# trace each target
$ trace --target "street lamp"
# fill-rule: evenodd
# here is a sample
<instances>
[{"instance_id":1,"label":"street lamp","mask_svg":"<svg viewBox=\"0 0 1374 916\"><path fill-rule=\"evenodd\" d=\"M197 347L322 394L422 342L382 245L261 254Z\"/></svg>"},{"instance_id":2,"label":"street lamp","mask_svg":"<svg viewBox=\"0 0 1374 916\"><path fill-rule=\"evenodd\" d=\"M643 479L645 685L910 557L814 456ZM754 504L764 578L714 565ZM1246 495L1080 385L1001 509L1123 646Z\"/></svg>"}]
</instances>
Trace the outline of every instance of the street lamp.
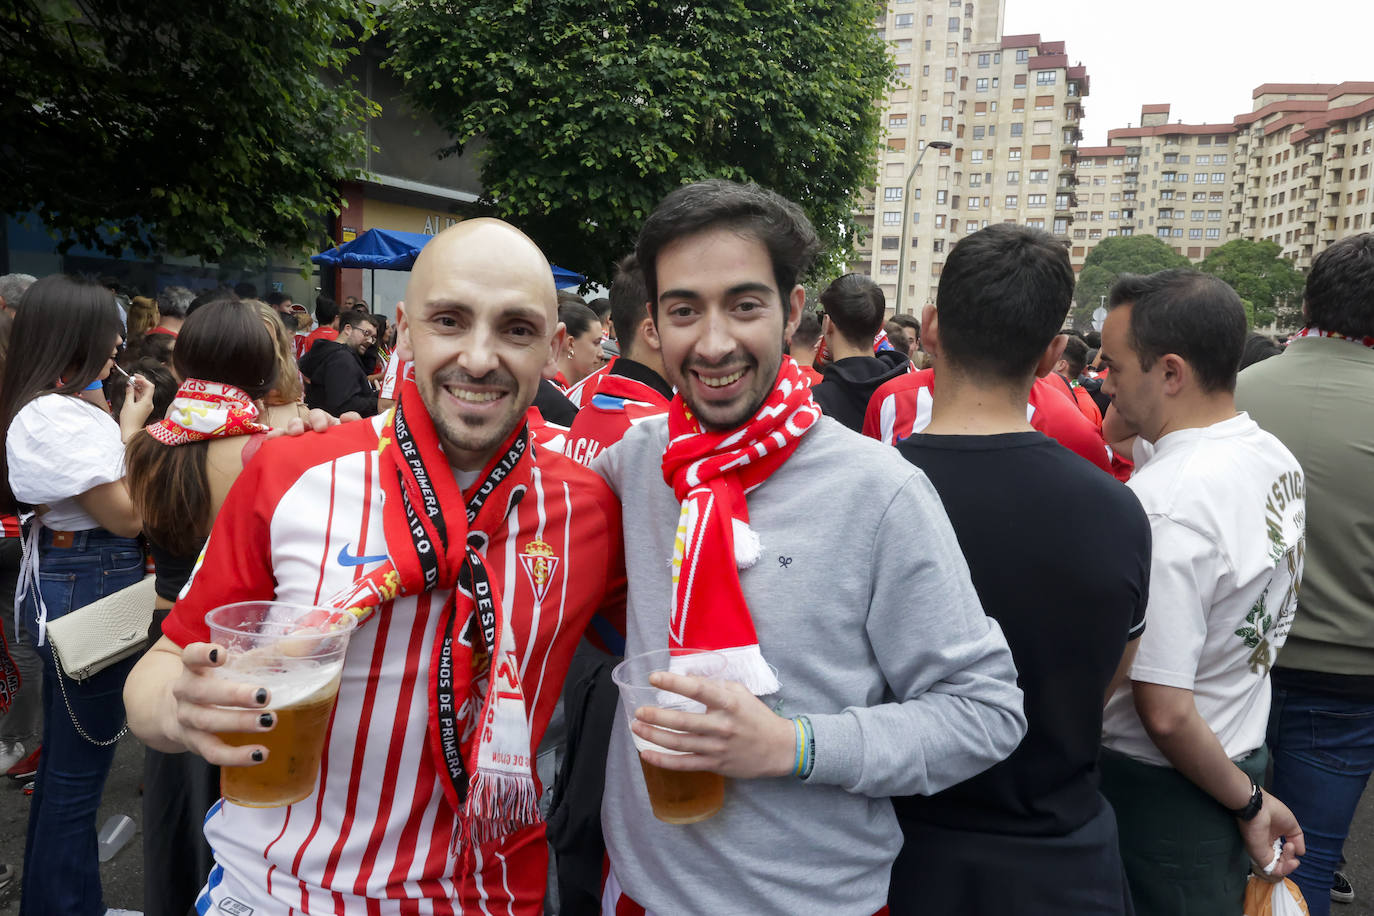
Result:
<instances>
[{"instance_id":1,"label":"street lamp","mask_svg":"<svg viewBox=\"0 0 1374 916\"><path fill-rule=\"evenodd\" d=\"M909 248L907 241L910 224L911 183L926 152L932 148L946 150L952 148L952 143L941 140L929 141L921 150L915 163L907 175L903 188L903 199L904 203L902 221L903 228L900 235L901 255L899 263L897 296L894 305L894 313L902 314L901 304L905 288L904 277L907 262L909 258Z\"/></svg>"}]
</instances>

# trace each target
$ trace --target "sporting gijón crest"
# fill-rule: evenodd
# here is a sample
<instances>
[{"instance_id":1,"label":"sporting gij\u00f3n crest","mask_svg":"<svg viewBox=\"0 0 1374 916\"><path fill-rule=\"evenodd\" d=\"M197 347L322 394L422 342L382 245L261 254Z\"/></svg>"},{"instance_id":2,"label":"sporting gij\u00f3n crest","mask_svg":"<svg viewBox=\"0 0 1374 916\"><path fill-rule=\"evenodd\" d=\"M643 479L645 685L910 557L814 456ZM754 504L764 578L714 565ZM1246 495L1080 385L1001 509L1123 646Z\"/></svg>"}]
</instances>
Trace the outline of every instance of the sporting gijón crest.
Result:
<instances>
[{"instance_id":1,"label":"sporting gij\u00f3n crest","mask_svg":"<svg viewBox=\"0 0 1374 916\"><path fill-rule=\"evenodd\" d=\"M519 555L520 561L526 573L537 602L542 603L552 582L560 560L551 546L540 538L527 543Z\"/></svg>"}]
</instances>

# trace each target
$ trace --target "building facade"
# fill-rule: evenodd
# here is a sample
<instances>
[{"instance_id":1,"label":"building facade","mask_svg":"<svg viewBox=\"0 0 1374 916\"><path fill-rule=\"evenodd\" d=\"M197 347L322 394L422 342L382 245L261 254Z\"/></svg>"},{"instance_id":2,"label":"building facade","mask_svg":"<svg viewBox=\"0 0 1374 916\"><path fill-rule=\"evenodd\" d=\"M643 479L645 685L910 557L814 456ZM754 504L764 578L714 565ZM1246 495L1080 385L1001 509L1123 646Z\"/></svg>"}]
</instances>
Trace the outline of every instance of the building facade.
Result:
<instances>
[{"instance_id":1,"label":"building facade","mask_svg":"<svg viewBox=\"0 0 1374 916\"><path fill-rule=\"evenodd\" d=\"M891 0L878 27L892 50L902 83L884 102L885 145L879 157L876 187L864 193L856 219L860 232L850 270L868 275L883 288L889 310L914 314L934 299L945 255L960 237L996 222L1017 222L1045 229L1069 242L1079 202L1075 164L1088 77L1085 67L1071 64L1063 42L1044 41L1039 34L1002 36L1003 0Z\"/></svg>"}]
</instances>

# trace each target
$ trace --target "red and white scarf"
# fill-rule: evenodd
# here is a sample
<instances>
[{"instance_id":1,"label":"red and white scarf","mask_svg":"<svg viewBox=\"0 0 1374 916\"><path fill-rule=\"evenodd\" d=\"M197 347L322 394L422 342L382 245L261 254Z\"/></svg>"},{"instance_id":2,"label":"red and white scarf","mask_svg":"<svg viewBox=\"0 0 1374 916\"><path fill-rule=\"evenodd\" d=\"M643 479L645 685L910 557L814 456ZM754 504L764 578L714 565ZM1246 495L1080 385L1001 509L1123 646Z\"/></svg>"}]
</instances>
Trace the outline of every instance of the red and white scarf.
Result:
<instances>
[{"instance_id":1,"label":"red and white scarf","mask_svg":"<svg viewBox=\"0 0 1374 916\"><path fill-rule=\"evenodd\" d=\"M1350 336L1336 332L1332 332L1321 330L1315 327L1306 327L1294 335L1294 339L1304 337L1322 337L1346 340L1374 349L1374 336L1368 336L1360 338Z\"/></svg>"},{"instance_id":2,"label":"red and white scarf","mask_svg":"<svg viewBox=\"0 0 1374 916\"><path fill-rule=\"evenodd\" d=\"M179 388L176 396L168 408L165 418L145 427L148 434L164 445L174 446L205 440L269 432L271 428L258 422L259 411L246 391L230 385L196 379L186 379Z\"/></svg>"},{"instance_id":3,"label":"red and white scarf","mask_svg":"<svg viewBox=\"0 0 1374 916\"><path fill-rule=\"evenodd\" d=\"M668 411L669 442L661 462L664 478L682 504L672 559L673 592L669 631L669 649L717 650L728 657L725 678L740 682L757 696L778 691L777 677L763 658L737 571L751 567L760 557L761 542L749 525L746 493L765 482L788 458L821 415L797 363L785 355L772 392L749 422L731 431L706 431L679 395L673 398Z\"/></svg>"},{"instance_id":4,"label":"red and white scarf","mask_svg":"<svg viewBox=\"0 0 1374 916\"><path fill-rule=\"evenodd\" d=\"M453 838L454 852L465 838L478 843L508 835L539 820L532 768L531 736L513 634L503 612L498 579L490 575L481 553L529 489L533 466L532 441L524 423L507 440L467 494L460 491L414 380L404 380L379 442L385 535L389 560L329 601L366 621L379 606L400 596L451 589L431 652L428 745L444 793L460 824Z\"/></svg>"}]
</instances>

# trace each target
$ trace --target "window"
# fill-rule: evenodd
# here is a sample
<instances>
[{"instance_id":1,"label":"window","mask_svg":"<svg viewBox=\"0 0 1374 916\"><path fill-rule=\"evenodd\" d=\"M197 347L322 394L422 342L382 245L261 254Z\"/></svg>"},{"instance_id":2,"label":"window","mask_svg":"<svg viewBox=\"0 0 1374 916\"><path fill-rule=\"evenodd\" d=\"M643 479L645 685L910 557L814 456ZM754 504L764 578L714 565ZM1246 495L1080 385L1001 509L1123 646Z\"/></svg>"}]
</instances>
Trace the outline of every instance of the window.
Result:
<instances>
[{"instance_id":1,"label":"window","mask_svg":"<svg viewBox=\"0 0 1374 916\"><path fill-rule=\"evenodd\" d=\"M1190 228L1188 231L1188 239L1201 239L1203 231L1201 228Z\"/></svg>"},{"instance_id":2,"label":"window","mask_svg":"<svg viewBox=\"0 0 1374 916\"><path fill-rule=\"evenodd\" d=\"M884 236L881 240L881 248L885 250L896 249L900 248L900 237L894 236Z\"/></svg>"},{"instance_id":3,"label":"window","mask_svg":"<svg viewBox=\"0 0 1374 916\"><path fill-rule=\"evenodd\" d=\"M1013 99L1013 105L1012 112L1017 113L1024 112L1025 108L1025 101L1023 98Z\"/></svg>"},{"instance_id":4,"label":"window","mask_svg":"<svg viewBox=\"0 0 1374 916\"><path fill-rule=\"evenodd\" d=\"M1099 222L1103 221L1103 215L1102 211L1094 211L1091 213L1090 222Z\"/></svg>"},{"instance_id":5,"label":"window","mask_svg":"<svg viewBox=\"0 0 1374 916\"><path fill-rule=\"evenodd\" d=\"M943 117L941 120L941 130L947 132L953 129L952 117Z\"/></svg>"},{"instance_id":6,"label":"window","mask_svg":"<svg viewBox=\"0 0 1374 916\"><path fill-rule=\"evenodd\" d=\"M1093 176L1092 181L1092 186L1105 186L1106 182L1106 178L1103 176Z\"/></svg>"},{"instance_id":7,"label":"window","mask_svg":"<svg viewBox=\"0 0 1374 916\"><path fill-rule=\"evenodd\" d=\"M1036 84L1041 86L1048 85L1055 85L1057 77L1057 71L1053 70L1041 70L1036 72Z\"/></svg>"},{"instance_id":8,"label":"window","mask_svg":"<svg viewBox=\"0 0 1374 916\"><path fill-rule=\"evenodd\" d=\"M980 173L971 173L969 177L969 187L981 187L983 182L983 175Z\"/></svg>"},{"instance_id":9,"label":"window","mask_svg":"<svg viewBox=\"0 0 1374 916\"><path fill-rule=\"evenodd\" d=\"M1014 74L1014 80L1013 84L1014 88L1023 88L1027 85L1026 74L1022 73Z\"/></svg>"},{"instance_id":10,"label":"window","mask_svg":"<svg viewBox=\"0 0 1374 916\"><path fill-rule=\"evenodd\" d=\"M1203 165L1210 164L1210 156L1204 154L1202 155L1197 155L1194 160L1195 164ZM1200 142L1203 138L1199 138Z\"/></svg>"},{"instance_id":11,"label":"window","mask_svg":"<svg viewBox=\"0 0 1374 916\"><path fill-rule=\"evenodd\" d=\"M885 274L898 274L898 262L895 260L885 260L880 263L880 273Z\"/></svg>"},{"instance_id":12,"label":"window","mask_svg":"<svg viewBox=\"0 0 1374 916\"><path fill-rule=\"evenodd\" d=\"M1029 181L1032 183L1048 183L1048 169L1036 169L1029 172Z\"/></svg>"},{"instance_id":13,"label":"window","mask_svg":"<svg viewBox=\"0 0 1374 916\"><path fill-rule=\"evenodd\" d=\"M1227 154L1215 154L1212 158L1213 164L1219 165L1227 163Z\"/></svg>"},{"instance_id":14,"label":"window","mask_svg":"<svg viewBox=\"0 0 1374 916\"><path fill-rule=\"evenodd\" d=\"M1220 228L1207 228L1205 231L1205 238L1210 239L1219 239L1220 235Z\"/></svg>"},{"instance_id":15,"label":"window","mask_svg":"<svg viewBox=\"0 0 1374 916\"><path fill-rule=\"evenodd\" d=\"M884 189L884 200L891 201L900 201L903 197L903 189L899 187L888 187Z\"/></svg>"},{"instance_id":16,"label":"window","mask_svg":"<svg viewBox=\"0 0 1374 916\"><path fill-rule=\"evenodd\" d=\"M900 225L902 217L900 211L883 211L883 225Z\"/></svg>"},{"instance_id":17,"label":"window","mask_svg":"<svg viewBox=\"0 0 1374 916\"><path fill-rule=\"evenodd\" d=\"M1018 184L1019 180L1020 172L1015 170L1006 172L1006 184Z\"/></svg>"},{"instance_id":18,"label":"window","mask_svg":"<svg viewBox=\"0 0 1374 916\"><path fill-rule=\"evenodd\" d=\"M1207 221L1220 221L1222 214L1220 210L1209 210L1207 214Z\"/></svg>"},{"instance_id":19,"label":"window","mask_svg":"<svg viewBox=\"0 0 1374 916\"><path fill-rule=\"evenodd\" d=\"M928 52L932 50L932 42L929 38L924 41L924 50Z\"/></svg>"},{"instance_id":20,"label":"window","mask_svg":"<svg viewBox=\"0 0 1374 916\"><path fill-rule=\"evenodd\" d=\"M956 72L954 68L945 68L945 82L951 82L955 81Z\"/></svg>"},{"instance_id":21,"label":"window","mask_svg":"<svg viewBox=\"0 0 1374 916\"><path fill-rule=\"evenodd\" d=\"M933 26L933 15L927 15L925 22L926 27L929 27Z\"/></svg>"},{"instance_id":22,"label":"window","mask_svg":"<svg viewBox=\"0 0 1374 916\"><path fill-rule=\"evenodd\" d=\"M908 78L911 74L911 65L908 63L902 63L897 66L897 73L899 77Z\"/></svg>"},{"instance_id":23,"label":"window","mask_svg":"<svg viewBox=\"0 0 1374 916\"><path fill-rule=\"evenodd\" d=\"M1006 195L1004 201L1004 208L1018 208L1018 195Z\"/></svg>"},{"instance_id":24,"label":"window","mask_svg":"<svg viewBox=\"0 0 1374 916\"><path fill-rule=\"evenodd\" d=\"M1211 173L1211 182L1214 184L1220 184L1224 182L1226 174L1221 172Z\"/></svg>"},{"instance_id":25,"label":"window","mask_svg":"<svg viewBox=\"0 0 1374 916\"><path fill-rule=\"evenodd\" d=\"M936 205L942 205L946 204L948 197L947 191L939 188L936 192Z\"/></svg>"},{"instance_id":26,"label":"window","mask_svg":"<svg viewBox=\"0 0 1374 916\"><path fill-rule=\"evenodd\" d=\"M1207 173L1197 173L1195 177L1195 183L1202 184L1206 184L1208 180L1208 176Z\"/></svg>"},{"instance_id":27,"label":"window","mask_svg":"<svg viewBox=\"0 0 1374 916\"><path fill-rule=\"evenodd\" d=\"M927 115L921 114L919 117L919 125L923 127L927 125Z\"/></svg>"},{"instance_id":28,"label":"window","mask_svg":"<svg viewBox=\"0 0 1374 916\"><path fill-rule=\"evenodd\" d=\"M1055 201L1055 210L1066 210L1069 208L1070 194L1056 194Z\"/></svg>"},{"instance_id":29,"label":"window","mask_svg":"<svg viewBox=\"0 0 1374 916\"><path fill-rule=\"evenodd\" d=\"M957 42L948 42L946 46L946 58L954 58L958 56L958 49L959 47Z\"/></svg>"},{"instance_id":30,"label":"window","mask_svg":"<svg viewBox=\"0 0 1374 916\"><path fill-rule=\"evenodd\" d=\"M1016 122L1010 125L1010 136L1015 137L1022 137L1024 134L1024 123Z\"/></svg>"},{"instance_id":31,"label":"window","mask_svg":"<svg viewBox=\"0 0 1374 916\"><path fill-rule=\"evenodd\" d=\"M947 31L952 32L958 32L960 25L960 17L948 17Z\"/></svg>"},{"instance_id":32,"label":"window","mask_svg":"<svg viewBox=\"0 0 1374 916\"><path fill-rule=\"evenodd\" d=\"M1033 135L1047 135L1051 133L1052 129L1052 121L1048 120L1038 120L1033 122Z\"/></svg>"},{"instance_id":33,"label":"window","mask_svg":"<svg viewBox=\"0 0 1374 916\"><path fill-rule=\"evenodd\" d=\"M985 76L984 78L976 78L975 85L976 92L988 92L989 80Z\"/></svg>"},{"instance_id":34,"label":"window","mask_svg":"<svg viewBox=\"0 0 1374 916\"><path fill-rule=\"evenodd\" d=\"M1052 95L1041 95L1035 97L1035 110L1051 110L1054 106L1054 99Z\"/></svg>"},{"instance_id":35,"label":"window","mask_svg":"<svg viewBox=\"0 0 1374 916\"><path fill-rule=\"evenodd\" d=\"M984 139L986 132L986 128L980 125L973 128L973 139L978 140Z\"/></svg>"},{"instance_id":36,"label":"window","mask_svg":"<svg viewBox=\"0 0 1374 916\"><path fill-rule=\"evenodd\" d=\"M982 53L978 55L977 62L977 66L980 68L987 68L990 63L990 53Z\"/></svg>"},{"instance_id":37,"label":"window","mask_svg":"<svg viewBox=\"0 0 1374 916\"><path fill-rule=\"evenodd\" d=\"M928 64L922 66L922 76L929 77L930 73L930 67Z\"/></svg>"},{"instance_id":38,"label":"window","mask_svg":"<svg viewBox=\"0 0 1374 916\"><path fill-rule=\"evenodd\" d=\"M982 163L983 161L984 154L983 150L975 149L970 151L970 163Z\"/></svg>"},{"instance_id":39,"label":"window","mask_svg":"<svg viewBox=\"0 0 1374 916\"><path fill-rule=\"evenodd\" d=\"M1116 210L1112 210L1108 212L1108 219L1112 221L1118 221L1120 217L1120 212Z\"/></svg>"},{"instance_id":40,"label":"window","mask_svg":"<svg viewBox=\"0 0 1374 916\"><path fill-rule=\"evenodd\" d=\"M1057 235L1063 235L1067 233L1068 229L1068 220L1064 218L1056 218L1053 222L1053 232Z\"/></svg>"},{"instance_id":41,"label":"window","mask_svg":"<svg viewBox=\"0 0 1374 916\"><path fill-rule=\"evenodd\" d=\"M908 120L908 116L905 114L895 114L889 116L888 127L891 128L898 128L907 126Z\"/></svg>"},{"instance_id":42,"label":"window","mask_svg":"<svg viewBox=\"0 0 1374 916\"><path fill-rule=\"evenodd\" d=\"M1021 160L1021 148L1010 148L1008 151L1008 156L1010 160Z\"/></svg>"},{"instance_id":43,"label":"window","mask_svg":"<svg viewBox=\"0 0 1374 916\"><path fill-rule=\"evenodd\" d=\"M1027 196L1027 206L1034 207L1042 207L1046 205L1047 195L1043 194L1031 194Z\"/></svg>"},{"instance_id":44,"label":"window","mask_svg":"<svg viewBox=\"0 0 1374 916\"><path fill-rule=\"evenodd\" d=\"M909 28L913 26L914 22L914 14L898 14L895 18L895 27L900 28Z\"/></svg>"},{"instance_id":45,"label":"window","mask_svg":"<svg viewBox=\"0 0 1374 916\"><path fill-rule=\"evenodd\" d=\"M1026 220L1026 225L1031 228L1040 229L1044 229L1045 225L1045 220L1042 218L1034 218Z\"/></svg>"},{"instance_id":46,"label":"window","mask_svg":"<svg viewBox=\"0 0 1374 916\"><path fill-rule=\"evenodd\" d=\"M912 49L912 39L900 39L893 42L895 51L899 53L910 53Z\"/></svg>"},{"instance_id":47,"label":"window","mask_svg":"<svg viewBox=\"0 0 1374 916\"><path fill-rule=\"evenodd\" d=\"M946 217L944 213L935 214L935 228L940 229L945 228Z\"/></svg>"},{"instance_id":48,"label":"window","mask_svg":"<svg viewBox=\"0 0 1374 916\"><path fill-rule=\"evenodd\" d=\"M1024 48L1016 50L1015 61L1017 63L1024 63L1028 62L1029 56L1029 50Z\"/></svg>"},{"instance_id":49,"label":"window","mask_svg":"<svg viewBox=\"0 0 1374 916\"><path fill-rule=\"evenodd\" d=\"M967 200L967 209L972 210L976 210L980 208L980 198L971 195Z\"/></svg>"}]
</instances>

